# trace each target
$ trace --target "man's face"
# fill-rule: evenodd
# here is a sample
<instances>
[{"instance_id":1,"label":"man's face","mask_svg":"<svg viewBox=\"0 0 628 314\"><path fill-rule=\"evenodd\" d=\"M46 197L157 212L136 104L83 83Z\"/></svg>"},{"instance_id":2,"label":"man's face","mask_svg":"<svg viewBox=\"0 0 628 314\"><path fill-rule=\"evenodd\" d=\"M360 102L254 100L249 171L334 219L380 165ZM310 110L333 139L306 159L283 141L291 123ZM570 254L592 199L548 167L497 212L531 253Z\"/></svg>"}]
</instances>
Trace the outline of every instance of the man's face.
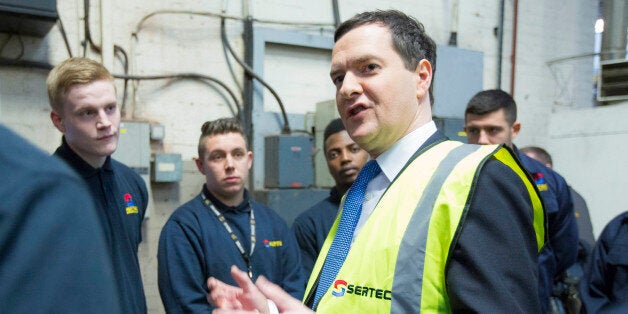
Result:
<instances>
[{"instance_id":1,"label":"man's face","mask_svg":"<svg viewBox=\"0 0 628 314\"><path fill-rule=\"evenodd\" d=\"M394 50L389 29L379 24L366 24L353 29L344 35L335 43L332 53L331 78L336 87L336 102L340 116L350 136L374 158L386 150L402 137L422 124L431 121L428 91L431 80L431 66L427 60L422 60L415 71L411 71L406 68L400 55ZM418 106L426 102L427 106Z\"/></svg>"},{"instance_id":2,"label":"man's face","mask_svg":"<svg viewBox=\"0 0 628 314\"><path fill-rule=\"evenodd\" d=\"M62 112L51 112L51 118L55 127L63 133L68 144L77 154L92 166L100 167L107 157L116 151L118 140L118 130L120 122L120 113L117 103L113 82L106 80L99 80L88 84L72 86L65 95Z\"/></svg>"},{"instance_id":3,"label":"man's face","mask_svg":"<svg viewBox=\"0 0 628 314\"><path fill-rule=\"evenodd\" d=\"M465 117L465 125L464 129L467 135L468 143L473 144L487 145L488 144L505 144L510 147L512 147L512 142L518 133L520 128L520 123L516 122L511 126L507 121L504 113L504 109L500 109L484 115L467 114Z\"/></svg>"},{"instance_id":4,"label":"man's face","mask_svg":"<svg viewBox=\"0 0 628 314\"><path fill-rule=\"evenodd\" d=\"M331 174L338 188L343 192L347 190L355 180L360 170L368 159L368 155L366 151L362 149L351 139L346 131L342 130L329 136L325 141L325 155L330 174Z\"/></svg>"},{"instance_id":5,"label":"man's face","mask_svg":"<svg viewBox=\"0 0 628 314\"><path fill-rule=\"evenodd\" d=\"M231 132L233 133L217 134L204 138L204 154L196 160L197 167L201 173L205 175L207 188L214 196L226 204L232 206L238 205L242 200L244 187L248 178L249 171L252 165L252 152L247 150L244 137L240 133Z\"/></svg>"}]
</instances>

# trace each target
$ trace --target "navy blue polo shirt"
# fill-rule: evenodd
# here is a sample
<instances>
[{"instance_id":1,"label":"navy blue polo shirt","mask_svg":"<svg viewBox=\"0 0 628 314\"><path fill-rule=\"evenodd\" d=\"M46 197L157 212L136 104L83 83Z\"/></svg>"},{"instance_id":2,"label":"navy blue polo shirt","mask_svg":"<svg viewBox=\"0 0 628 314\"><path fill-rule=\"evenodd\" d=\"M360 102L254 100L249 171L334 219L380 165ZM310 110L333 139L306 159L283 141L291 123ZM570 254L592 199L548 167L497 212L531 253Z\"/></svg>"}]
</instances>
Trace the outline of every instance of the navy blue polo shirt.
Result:
<instances>
[{"instance_id":1,"label":"navy blue polo shirt","mask_svg":"<svg viewBox=\"0 0 628 314\"><path fill-rule=\"evenodd\" d=\"M292 228L301 251L302 263L306 278L310 278L309 277L319 254L338 213L339 206L342 196L335 186L330 191L330 196L317 203L297 217L293 223Z\"/></svg>"},{"instance_id":2,"label":"navy blue polo shirt","mask_svg":"<svg viewBox=\"0 0 628 314\"><path fill-rule=\"evenodd\" d=\"M158 253L158 281L161 298L167 313L209 313L213 308L207 301L206 296L209 292L205 281L211 276L231 285L238 286L230 272L231 265L236 265L239 269L247 271L247 264L224 226L213 212L203 204L203 196L199 195L176 209L163 227L160 237ZM245 189L244 200L239 206L227 206L212 196L204 186L202 191L222 214L247 253L251 251L251 234L250 213L252 208L254 213L256 236L255 248L250 256L250 264L254 279L262 275L297 299L302 298L305 284L300 257L300 252L294 236L283 219L271 209L261 204L249 199L249 193Z\"/></svg>"},{"instance_id":3,"label":"navy blue polo shirt","mask_svg":"<svg viewBox=\"0 0 628 314\"><path fill-rule=\"evenodd\" d=\"M138 246L141 241L141 226L148 203L148 195L146 185L140 176L128 167L114 160L109 156L101 168L94 168L86 162L72 150L63 138L62 144L53 154L64 160L85 180L94 199L97 212L104 230L106 240L111 252L115 278L119 289L121 307L125 313L147 313L146 304L137 252Z\"/></svg>"},{"instance_id":4,"label":"navy blue polo shirt","mask_svg":"<svg viewBox=\"0 0 628 314\"><path fill-rule=\"evenodd\" d=\"M578 243L578 232L572 199L569 188L564 178L550 168L520 152L514 148L525 169L532 177L540 193L546 212L547 240L539 256L539 290L544 312L548 311L549 305L549 299L553 290L554 278L575 263L577 259Z\"/></svg>"}]
</instances>

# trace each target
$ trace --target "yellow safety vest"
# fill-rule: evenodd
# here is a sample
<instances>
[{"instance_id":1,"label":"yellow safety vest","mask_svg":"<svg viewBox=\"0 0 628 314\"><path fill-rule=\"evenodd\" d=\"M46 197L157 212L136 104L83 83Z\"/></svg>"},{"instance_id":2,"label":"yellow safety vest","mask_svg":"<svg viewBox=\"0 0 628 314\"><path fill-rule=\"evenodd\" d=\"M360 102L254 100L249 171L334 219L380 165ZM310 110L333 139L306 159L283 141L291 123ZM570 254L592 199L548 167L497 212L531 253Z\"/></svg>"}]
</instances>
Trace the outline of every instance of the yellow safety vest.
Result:
<instances>
[{"instance_id":1,"label":"yellow safety vest","mask_svg":"<svg viewBox=\"0 0 628 314\"><path fill-rule=\"evenodd\" d=\"M445 266L461 217L468 208L469 194L473 189L479 172L486 160L493 157L513 169L527 188L533 207L534 227L539 251L544 243L545 233L543 205L533 183L511 151L501 146L493 145L470 145L452 141L444 141L430 148L408 163L387 189L353 243L345 261L333 283L321 299L316 310L320 313L342 313L353 312L386 313L451 312L446 290ZM312 293L338 226L340 215L338 215L323 246L315 265L306 289L305 299ZM416 252L425 252L418 257Z\"/></svg>"}]
</instances>

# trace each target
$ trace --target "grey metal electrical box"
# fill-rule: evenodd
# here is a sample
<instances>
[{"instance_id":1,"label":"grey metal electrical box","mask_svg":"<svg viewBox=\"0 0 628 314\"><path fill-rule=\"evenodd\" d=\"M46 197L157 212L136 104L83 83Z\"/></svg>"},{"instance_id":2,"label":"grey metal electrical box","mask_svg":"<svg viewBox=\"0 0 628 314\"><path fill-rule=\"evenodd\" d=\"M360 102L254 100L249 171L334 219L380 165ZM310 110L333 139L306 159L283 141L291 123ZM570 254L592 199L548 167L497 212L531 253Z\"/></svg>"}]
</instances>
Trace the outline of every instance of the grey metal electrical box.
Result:
<instances>
[{"instance_id":1,"label":"grey metal electrical box","mask_svg":"<svg viewBox=\"0 0 628 314\"><path fill-rule=\"evenodd\" d=\"M145 122L135 122L125 121L120 123L119 134L118 147L112 157L117 160L123 163L134 170L139 174L147 179L150 173L150 153L149 124Z\"/></svg>"},{"instance_id":2,"label":"grey metal electrical box","mask_svg":"<svg viewBox=\"0 0 628 314\"><path fill-rule=\"evenodd\" d=\"M306 136L277 135L265 137L265 186L268 188L303 188L312 186L313 182L313 165L312 161L313 149L312 137Z\"/></svg>"},{"instance_id":3,"label":"grey metal electrical box","mask_svg":"<svg viewBox=\"0 0 628 314\"><path fill-rule=\"evenodd\" d=\"M111 157L131 168L141 176L147 187L149 195L149 203L145 218L149 218L152 205L151 194L152 196L150 181L150 153L149 124L146 122L122 121L119 127L119 135L118 146L115 152Z\"/></svg>"},{"instance_id":4,"label":"grey metal electrical box","mask_svg":"<svg viewBox=\"0 0 628 314\"><path fill-rule=\"evenodd\" d=\"M329 172L324 150L324 132L327 125L334 119L340 117L336 108L336 103L335 99L331 99L331 100L320 102L316 104L316 111L314 119L315 131L315 146L316 152L314 155L314 182L316 187L332 187L335 185L335 181Z\"/></svg>"},{"instance_id":5,"label":"grey metal electrical box","mask_svg":"<svg viewBox=\"0 0 628 314\"><path fill-rule=\"evenodd\" d=\"M180 154L172 154L158 153L154 155L154 160L151 174L153 182L178 182L182 180L182 160Z\"/></svg>"},{"instance_id":6,"label":"grey metal electrical box","mask_svg":"<svg viewBox=\"0 0 628 314\"><path fill-rule=\"evenodd\" d=\"M467 103L475 94L483 89L483 53L479 51L474 51L450 46L438 45L438 60L433 82L434 88L434 102L432 105L432 112L434 116L452 118L464 118L464 113Z\"/></svg>"},{"instance_id":7,"label":"grey metal electrical box","mask_svg":"<svg viewBox=\"0 0 628 314\"><path fill-rule=\"evenodd\" d=\"M40 37L44 37L56 22L59 16L58 15L56 5L56 0L0 0L0 32L34 36Z\"/></svg>"}]
</instances>

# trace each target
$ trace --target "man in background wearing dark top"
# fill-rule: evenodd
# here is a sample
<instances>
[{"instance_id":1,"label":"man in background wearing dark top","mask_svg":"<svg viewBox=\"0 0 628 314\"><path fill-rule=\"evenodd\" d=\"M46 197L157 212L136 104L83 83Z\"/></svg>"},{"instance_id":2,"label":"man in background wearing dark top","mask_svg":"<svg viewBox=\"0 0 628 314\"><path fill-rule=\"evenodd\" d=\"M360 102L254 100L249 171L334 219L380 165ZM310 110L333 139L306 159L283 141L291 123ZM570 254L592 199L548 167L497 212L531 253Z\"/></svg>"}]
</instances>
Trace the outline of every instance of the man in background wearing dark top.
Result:
<instances>
[{"instance_id":1,"label":"man in background wearing dark top","mask_svg":"<svg viewBox=\"0 0 628 314\"><path fill-rule=\"evenodd\" d=\"M94 198L97 212L105 232L105 238L110 249L121 308L124 313L145 313L147 310L137 254L138 246L141 241L141 226L148 202L147 189L141 177L128 167L114 160L110 156L117 149L120 113L116 97L116 91L112 75L99 63L86 58L77 57L65 60L51 71L47 79L48 94L52 111L50 115L53 124L63 134L62 143L54 155L64 160L85 180Z\"/></svg>"},{"instance_id":2,"label":"man in background wearing dark top","mask_svg":"<svg viewBox=\"0 0 628 314\"><path fill-rule=\"evenodd\" d=\"M245 187L253 160L253 154L247 147L244 130L239 122L232 118L224 118L203 123L198 148L199 157L195 159L199 172L205 176L206 181L198 195L178 208L170 217L161 231L158 252L158 280L160 295L167 313L209 313L213 308L206 299L207 292L206 280L211 276L235 284L230 274L230 266L235 265L240 269L247 271L250 277L255 278L262 275L283 288L295 297L300 298L303 293L305 279L303 275L298 245L286 222L271 209L251 199Z\"/></svg>"},{"instance_id":3,"label":"man in background wearing dark top","mask_svg":"<svg viewBox=\"0 0 628 314\"><path fill-rule=\"evenodd\" d=\"M82 180L72 172L68 166L56 158L49 156L4 127L0 125L0 172L2 179L0 183L0 268L0 313L121 313L109 254L92 200Z\"/></svg>"},{"instance_id":4,"label":"man in background wearing dark top","mask_svg":"<svg viewBox=\"0 0 628 314\"><path fill-rule=\"evenodd\" d=\"M543 313L549 312L550 298L553 288L555 276L559 275L576 262L578 247L578 232L571 199L568 187L562 176L535 160L521 153L512 142L519 132L521 125L517 120L517 108L514 99L508 94L501 90L487 90L478 93L470 100L465 111L465 129L469 144L504 144L515 151L526 171L532 176L544 202L547 219L547 241L539 256L539 292Z\"/></svg>"},{"instance_id":5,"label":"man in background wearing dark top","mask_svg":"<svg viewBox=\"0 0 628 314\"><path fill-rule=\"evenodd\" d=\"M593 250L588 266L585 271L584 279L580 286L581 297L585 313L628 313L628 210L612 219L603 230Z\"/></svg>"},{"instance_id":6,"label":"man in background wearing dark top","mask_svg":"<svg viewBox=\"0 0 628 314\"><path fill-rule=\"evenodd\" d=\"M293 223L292 228L300 247L303 267L306 278L308 278L329 231L336 217L341 198L350 187L356 178L360 170L369 158L367 152L358 146L349 136L340 118L331 121L325 129L324 134L323 149L329 170L335 182L335 186L330 191L330 196L316 204L298 216Z\"/></svg>"},{"instance_id":7,"label":"man in background wearing dark top","mask_svg":"<svg viewBox=\"0 0 628 314\"><path fill-rule=\"evenodd\" d=\"M595 238L593 232L589 211L586 203L582 196L570 186L569 187L574 208L574 212L578 228L579 238L586 246L587 253L588 255L595 245ZM553 169L553 164L551 156L545 149L534 146L528 146L520 149L521 152L534 159L542 163L547 167Z\"/></svg>"}]
</instances>

